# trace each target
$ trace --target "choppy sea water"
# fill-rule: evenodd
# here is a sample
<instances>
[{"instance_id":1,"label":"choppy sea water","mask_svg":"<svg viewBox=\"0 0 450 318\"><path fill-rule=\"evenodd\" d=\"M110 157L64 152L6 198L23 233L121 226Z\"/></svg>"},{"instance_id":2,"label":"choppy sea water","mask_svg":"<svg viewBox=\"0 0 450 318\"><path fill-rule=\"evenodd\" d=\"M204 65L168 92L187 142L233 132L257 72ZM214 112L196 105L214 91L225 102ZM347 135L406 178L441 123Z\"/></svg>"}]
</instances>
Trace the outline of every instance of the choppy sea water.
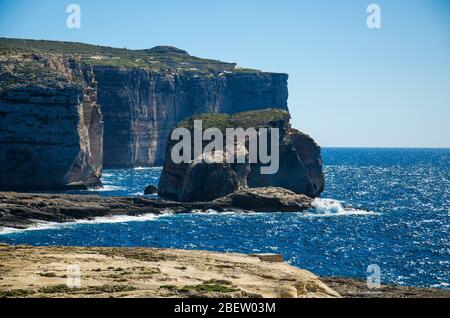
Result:
<instances>
[{"instance_id":1,"label":"choppy sea water","mask_svg":"<svg viewBox=\"0 0 450 318\"><path fill-rule=\"evenodd\" d=\"M135 246L166 247L249 253L262 252L282 253L291 264L308 269L321 276L338 276L366 278L368 265L377 264L381 269L381 282L415 286L450 288L450 149L341 149L327 148L323 150L327 188L322 197L337 200L353 207L344 209L339 204L324 200L317 202L317 208L307 213L275 213L259 214L217 213L152 216L136 218L120 217L62 225L48 224L45 229L29 231L5 231L0 236L0 242L15 244L100 246ZM151 183L156 184L162 169L158 168L105 170L103 189L88 192L102 195L141 195L144 187Z\"/></svg>"}]
</instances>

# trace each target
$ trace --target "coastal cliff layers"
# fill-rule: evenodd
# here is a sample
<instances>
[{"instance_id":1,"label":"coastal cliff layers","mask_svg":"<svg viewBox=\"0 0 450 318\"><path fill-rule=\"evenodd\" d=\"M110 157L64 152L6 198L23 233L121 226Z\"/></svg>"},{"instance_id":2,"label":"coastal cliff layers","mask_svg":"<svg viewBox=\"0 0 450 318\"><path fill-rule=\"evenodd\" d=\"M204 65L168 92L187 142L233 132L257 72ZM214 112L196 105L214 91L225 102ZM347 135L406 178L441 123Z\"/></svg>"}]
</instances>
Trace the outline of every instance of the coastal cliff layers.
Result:
<instances>
[{"instance_id":1,"label":"coastal cliff layers","mask_svg":"<svg viewBox=\"0 0 450 318\"><path fill-rule=\"evenodd\" d=\"M287 109L287 75L283 74L255 72L251 73L226 71L230 65L226 64L221 68L217 66L213 71L155 72L143 69L120 69L94 65L95 78L99 83L98 96L105 118L105 147L104 166L109 167L125 167L163 165L167 137L176 124L185 118L197 114L213 112L218 113L234 113L271 107Z\"/></svg>"},{"instance_id":2,"label":"coastal cliff layers","mask_svg":"<svg viewBox=\"0 0 450 318\"><path fill-rule=\"evenodd\" d=\"M102 166L102 139L103 123L100 108L96 101L96 85L91 66L78 63L70 56L52 55L27 54L0 54L0 189L13 190L58 189L69 187L87 187L99 184Z\"/></svg>"},{"instance_id":3,"label":"coastal cliff layers","mask_svg":"<svg viewBox=\"0 0 450 318\"><path fill-rule=\"evenodd\" d=\"M99 183L102 167L128 167L161 165L164 161L166 143L169 132L184 118L197 114L208 112L234 113L271 107L287 110L287 75L240 68L235 64L195 57L180 49L161 46L146 50L127 50L76 43L9 39L0 38L0 161L0 190L48 189L78 186L91 186Z\"/></svg>"}]
</instances>

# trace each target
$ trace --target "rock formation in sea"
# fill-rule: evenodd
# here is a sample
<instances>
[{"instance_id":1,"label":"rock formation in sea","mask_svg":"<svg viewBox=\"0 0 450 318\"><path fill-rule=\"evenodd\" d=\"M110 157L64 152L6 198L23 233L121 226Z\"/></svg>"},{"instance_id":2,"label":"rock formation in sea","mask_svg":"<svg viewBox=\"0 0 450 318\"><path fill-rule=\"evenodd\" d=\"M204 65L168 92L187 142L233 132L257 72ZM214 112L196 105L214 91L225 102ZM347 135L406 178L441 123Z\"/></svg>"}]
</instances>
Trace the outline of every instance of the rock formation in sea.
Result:
<instances>
[{"instance_id":1,"label":"rock formation in sea","mask_svg":"<svg viewBox=\"0 0 450 318\"><path fill-rule=\"evenodd\" d=\"M2 162L0 169L0 188L11 190L60 188L69 185L92 185L98 183L102 167L127 167L159 165L163 163L167 138L170 131L178 122L191 115L209 112L237 113L243 111L273 107L287 110L287 75L240 68L235 64L195 57L180 49L162 46L146 50L127 50L76 43L10 39L0 38L0 158Z\"/></svg>"},{"instance_id":2,"label":"rock formation in sea","mask_svg":"<svg viewBox=\"0 0 450 318\"><path fill-rule=\"evenodd\" d=\"M288 189L298 194L303 194L313 198L319 196L324 187L324 175L322 169L321 149L312 138L290 126L290 114L286 111L275 109L267 109L263 110L251 111L231 115L223 114L206 114L194 116L181 122L177 127L186 128L194 134L194 120L202 120L203 130L213 127L221 129L224 136L223 144L226 145L225 128L279 128L279 170L273 174L261 174L261 163L234 163L210 162L204 160L200 162L194 161L193 155L190 162L175 163L171 155L172 149L179 142L168 139L164 166L158 188L158 193L161 197L177 201L186 202L209 201L222 197L241 189L265 187L278 187ZM204 148L210 141L203 141ZM249 145L248 140L245 146L248 152Z\"/></svg>"}]
</instances>

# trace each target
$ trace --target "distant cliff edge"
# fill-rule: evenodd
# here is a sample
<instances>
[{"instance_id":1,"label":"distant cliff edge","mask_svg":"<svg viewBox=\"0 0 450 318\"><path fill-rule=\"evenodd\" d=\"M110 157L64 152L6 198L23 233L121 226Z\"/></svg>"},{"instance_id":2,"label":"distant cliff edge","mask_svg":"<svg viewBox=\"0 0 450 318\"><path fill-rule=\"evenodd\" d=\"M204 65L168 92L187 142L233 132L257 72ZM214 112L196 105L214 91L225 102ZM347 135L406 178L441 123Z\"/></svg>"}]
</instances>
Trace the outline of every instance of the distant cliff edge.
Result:
<instances>
[{"instance_id":1,"label":"distant cliff edge","mask_svg":"<svg viewBox=\"0 0 450 318\"><path fill-rule=\"evenodd\" d=\"M238 68L236 64L194 57L182 50L173 47L161 46L146 50L130 50L67 42L9 39L0 38L0 162L0 188L5 190L44 189L92 186L99 183L102 167L127 167L161 165L164 160L166 141L169 133L176 124L185 118L197 114L208 112L234 113L271 107L287 110L288 91L287 86L288 74L267 73L256 70Z\"/></svg>"}]
</instances>

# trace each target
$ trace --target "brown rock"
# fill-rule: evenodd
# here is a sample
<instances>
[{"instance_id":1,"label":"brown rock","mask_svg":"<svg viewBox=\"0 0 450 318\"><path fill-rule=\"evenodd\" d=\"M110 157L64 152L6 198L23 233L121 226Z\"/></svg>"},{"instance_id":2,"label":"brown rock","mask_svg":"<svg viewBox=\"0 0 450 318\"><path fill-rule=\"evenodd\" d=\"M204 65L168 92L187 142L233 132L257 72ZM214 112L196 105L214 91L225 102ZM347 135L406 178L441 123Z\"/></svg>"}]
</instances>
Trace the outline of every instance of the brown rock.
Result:
<instances>
[{"instance_id":1,"label":"brown rock","mask_svg":"<svg viewBox=\"0 0 450 318\"><path fill-rule=\"evenodd\" d=\"M261 212L300 212L311 208L312 201L314 200L305 195L295 193L287 189L274 187L266 187L264 188L250 189L248 188L237 191L224 198L217 199L213 202L230 202L229 205L235 208Z\"/></svg>"},{"instance_id":2,"label":"brown rock","mask_svg":"<svg viewBox=\"0 0 450 318\"><path fill-rule=\"evenodd\" d=\"M284 262L284 260L283 255L279 254L265 253L261 254L250 254L250 256L255 257L263 261L272 262Z\"/></svg>"}]
</instances>

